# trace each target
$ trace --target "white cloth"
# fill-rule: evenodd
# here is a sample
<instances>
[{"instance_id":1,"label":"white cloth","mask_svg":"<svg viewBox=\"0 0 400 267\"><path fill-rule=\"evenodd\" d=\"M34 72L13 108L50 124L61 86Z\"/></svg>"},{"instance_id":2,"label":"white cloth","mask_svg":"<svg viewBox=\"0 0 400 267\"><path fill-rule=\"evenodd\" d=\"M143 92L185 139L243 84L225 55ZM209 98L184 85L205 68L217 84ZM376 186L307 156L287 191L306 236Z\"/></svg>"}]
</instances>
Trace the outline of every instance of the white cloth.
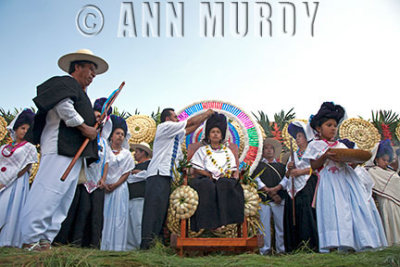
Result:
<instances>
[{"instance_id":1,"label":"white cloth","mask_svg":"<svg viewBox=\"0 0 400 267\"><path fill-rule=\"evenodd\" d=\"M368 171L375 183L373 191L377 196L378 203L379 209L382 219L385 231L387 240L389 245L400 244L400 179L399 175L395 172L391 170L387 169L385 170L377 166L376 166L369 169Z\"/></svg>"},{"instance_id":2,"label":"white cloth","mask_svg":"<svg viewBox=\"0 0 400 267\"><path fill-rule=\"evenodd\" d=\"M55 107L49 110L46 116L46 123L42 133L40 142L41 146L41 155L57 153L57 147L60 121L63 120L68 127L75 127L81 125L84 121L80 114L76 111L73 105L74 103L70 98L66 98L58 103Z\"/></svg>"},{"instance_id":3,"label":"white cloth","mask_svg":"<svg viewBox=\"0 0 400 267\"><path fill-rule=\"evenodd\" d=\"M264 246L260 248L260 254L264 255L264 254L268 253L271 249L271 213L274 219L275 239L276 250L279 253L285 252L284 239L284 226L283 222L284 210L284 205L285 201L284 200L279 204L275 204L274 202L270 202L267 204L260 204L261 209L260 210L260 219L264 227L264 236L263 234L264 242Z\"/></svg>"},{"instance_id":4,"label":"white cloth","mask_svg":"<svg viewBox=\"0 0 400 267\"><path fill-rule=\"evenodd\" d=\"M212 174L213 179L217 180L225 174L228 170L235 171L236 169L236 163L235 158L231 150L226 146L226 150L220 149L215 150L208 146L212 154L207 156L207 146L202 146L197 149L191 160L193 167L194 168L202 170L206 170ZM212 159L216 160L216 165L212 163ZM227 157L230 157L228 162ZM222 168L222 171L218 168Z\"/></svg>"},{"instance_id":5,"label":"white cloth","mask_svg":"<svg viewBox=\"0 0 400 267\"><path fill-rule=\"evenodd\" d=\"M37 151L34 145L28 142L22 146L16 149L10 157L4 157L2 153L4 149L4 154L8 155L10 152L6 149L7 145L1 146L0 151L0 184L7 186L12 184L17 178L19 172L28 165L37 162ZM5 189L4 187L0 192Z\"/></svg>"},{"instance_id":6,"label":"white cloth","mask_svg":"<svg viewBox=\"0 0 400 267\"><path fill-rule=\"evenodd\" d=\"M129 210L128 212L129 193L127 183L126 181L110 193L106 193L104 203L104 220L101 244L101 250L123 251L127 250L127 240L128 220ZM108 184L116 183L121 177L123 175L132 170L135 166L134 160L129 150L123 148L119 154L110 153L110 157L106 182Z\"/></svg>"},{"instance_id":7,"label":"white cloth","mask_svg":"<svg viewBox=\"0 0 400 267\"><path fill-rule=\"evenodd\" d=\"M326 249L335 248L344 249L351 248L357 251L369 248L377 248L383 246L380 236L380 232L370 208L367 204L367 200L363 191L360 179L355 172L349 165L341 163L336 163L327 159L319 173L319 183L317 191L316 208L320 249ZM303 157L304 159L315 160L322 156L330 147L335 148L346 148L345 145L339 142L326 142L322 140L314 140L308 146Z\"/></svg>"},{"instance_id":8,"label":"white cloth","mask_svg":"<svg viewBox=\"0 0 400 267\"><path fill-rule=\"evenodd\" d=\"M65 181L63 183L60 178L73 158L55 154L46 154L42 156L38 171L27 198L26 203L22 211L22 225L21 229L22 235L22 243L33 243L43 239L48 240L52 242L59 231L62 223L66 217L70 206L73 199L77 184L79 174L82 164L82 159L78 159Z\"/></svg>"},{"instance_id":9,"label":"white cloth","mask_svg":"<svg viewBox=\"0 0 400 267\"><path fill-rule=\"evenodd\" d=\"M310 177L309 173L305 175L298 176L294 178L294 194L296 197L296 194L302 190L307 183L307 182ZM310 165L309 160L303 159L303 157L300 161L295 153L294 159L295 157L294 162L297 170L298 169L309 169ZM284 180L288 183L286 183L284 189L286 189L290 197L293 198L292 193L292 183L293 179L292 178L288 178L284 177L287 178ZM292 161L292 157L290 155L288 163Z\"/></svg>"},{"instance_id":10,"label":"white cloth","mask_svg":"<svg viewBox=\"0 0 400 267\"><path fill-rule=\"evenodd\" d=\"M143 170L138 173L136 174L130 174L128 177L127 182L130 183L134 183L138 182L145 181L148 175L147 170Z\"/></svg>"},{"instance_id":11,"label":"white cloth","mask_svg":"<svg viewBox=\"0 0 400 267\"><path fill-rule=\"evenodd\" d=\"M100 137L98 141L98 145L100 148L98 151L99 158L98 162L94 162L87 167L84 163L85 169L87 183L86 181L84 184L88 192L91 193L95 190L97 189L97 185L101 178L102 178L105 164L109 162L110 159L111 149L109 146L107 141L102 137Z\"/></svg>"},{"instance_id":12,"label":"white cloth","mask_svg":"<svg viewBox=\"0 0 400 267\"><path fill-rule=\"evenodd\" d=\"M129 200L129 212L127 236L127 250L140 249L141 237L142 221L144 201L144 198L134 198Z\"/></svg>"},{"instance_id":13,"label":"white cloth","mask_svg":"<svg viewBox=\"0 0 400 267\"><path fill-rule=\"evenodd\" d=\"M16 180L4 191L0 192L0 219L3 223L0 222L0 228L2 228L0 232L0 247L4 246L21 247L21 223L24 221L21 221L21 212L26 200L29 190L29 174L27 171L25 174Z\"/></svg>"},{"instance_id":14,"label":"white cloth","mask_svg":"<svg viewBox=\"0 0 400 267\"><path fill-rule=\"evenodd\" d=\"M172 170L176 161L176 159L180 157L181 150L180 146L184 139L186 133L185 129L186 127L187 121L175 122L170 121L166 121L158 125L153 145L153 157L149 165L148 170L148 177L153 176L158 174L164 176L172 176Z\"/></svg>"}]
</instances>

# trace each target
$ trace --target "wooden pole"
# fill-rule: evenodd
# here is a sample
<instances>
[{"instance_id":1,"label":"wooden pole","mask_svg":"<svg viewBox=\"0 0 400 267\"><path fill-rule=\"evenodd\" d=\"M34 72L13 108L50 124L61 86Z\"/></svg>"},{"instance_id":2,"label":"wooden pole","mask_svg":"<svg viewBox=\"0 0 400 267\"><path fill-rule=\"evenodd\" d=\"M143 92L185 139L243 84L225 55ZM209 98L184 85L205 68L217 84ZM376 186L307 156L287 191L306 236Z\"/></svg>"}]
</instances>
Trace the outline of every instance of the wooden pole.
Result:
<instances>
[{"instance_id":1,"label":"wooden pole","mask_svg":"<svg viewBox=\"0 0 400 267\"><path fill-rule=\"evenodd\" d=\"M71 162L60 179L60 180L64 182L67 177L77 161L82 154L84 150L88 144L90 140L89 138L86 138L81 146L73 158ZM122 89L126 82L122 82L119 88L112 94L110 99L105 104L107 105L103 112L102 113L99 121L103 121L107 115L107 113L109 109ZM101 125L97 121L94 127L94 128L98 129L99 125Z\"/></svg>"}]
</instances>

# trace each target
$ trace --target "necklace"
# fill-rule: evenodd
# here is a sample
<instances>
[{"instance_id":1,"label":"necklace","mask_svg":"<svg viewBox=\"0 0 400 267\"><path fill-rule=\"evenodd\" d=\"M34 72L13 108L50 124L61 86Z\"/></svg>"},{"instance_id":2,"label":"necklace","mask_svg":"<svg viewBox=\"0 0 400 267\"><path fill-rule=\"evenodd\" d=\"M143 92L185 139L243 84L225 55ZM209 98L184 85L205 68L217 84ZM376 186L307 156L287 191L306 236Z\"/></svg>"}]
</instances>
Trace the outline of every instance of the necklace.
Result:
<instances>
[{"instance_id":1,"label":"necklace","mask_svg":"<svg viewBox=\"0 0 400 267\"><path fill-rule=\"evenodd\" d=\"M1 152L3 156L7 158L11 156L12 156L16 149L19 149L17 148L21 147L27 143L27 141L24 141L15 145L15 142L12 143L7 145L3 148Z\"/></svg>"},{"instance_id":2,"label":"necklace","mask_svg":"<svg viewBox=\"0 0 400 267\"><path fill-rule=\"evenodd\" d=\"M210 159L213 165L216 166L221 173L224 177L231 178L232 174L231 167L231 161L230 157L228 153L227 147L225 144L221 147L225 154L227 165L227 170L225 171L222 167L218 165L216 160L212 157L212 153L211 149L212 149L210 145L206 145L206 153L207 155Z\"/></svg>"},{"instance_id":3,"label":"necklace","mask_svg":"<svg viewBox=\"0 0 400 267\"><path fill-rule=\"evenodd\" d=\"M305 150L302 151L299 149L296 151L298 159L301 160L303 155L304 155Z\"/></svg>"}]
</instances>

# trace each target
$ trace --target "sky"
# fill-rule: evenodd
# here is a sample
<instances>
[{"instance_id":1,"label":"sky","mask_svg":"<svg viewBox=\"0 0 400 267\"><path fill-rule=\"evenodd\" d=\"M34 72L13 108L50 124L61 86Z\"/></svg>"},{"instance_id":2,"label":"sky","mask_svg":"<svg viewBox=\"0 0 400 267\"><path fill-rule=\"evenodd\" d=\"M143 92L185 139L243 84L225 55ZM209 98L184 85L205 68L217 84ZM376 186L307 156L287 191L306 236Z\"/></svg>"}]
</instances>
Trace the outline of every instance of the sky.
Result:
<instances>
[{"instance_id":1,"label":"sky","mask_svg":"<svg viewBox=\"0 0 400 267\"><path fill-rule=\"evenodd\" d=\"M241 1L238 14L241 35L234 35L236 12L234 1L169 0L177 9L183 2L183 36L168 36L167 29L173 17L170 6L166 1L160 1L160 35L144 36L149 5L156 18L156 1L86 0L0 0L1 59L0 78L2 84L0 108L10 109L34 106L32 100L36 92L36 86L53 76L66 74L57 66L58 59L63 55L85 47L106 60L110 67L106 73L97 76L88 89L88 95L93 100L99 97L108 96L124 80L126 84L115 104L121 110L149 115L158 108L173 107L178 111L195 102L206 100L222 100L237 106L248 112L262 111L271 116L282 109L287 111L293 106L298 118L306 118L317 112L322 101L333 101L346 109L348 117L371 118L371 110L385 109L400 112L399 102L400 22L400 0L385 0L285 1L289 4L281 4L277 1ZM209 6L220 22L220 5L215 2L223 2L224 36L221 35L217 24L215 37L202 35ZM102 13L104 23L99 33L93 34L101 23L100 16L86 15L93 6ZM270 24L264 22L264 35L260 37L259 30L260 17L269 15ZM136 27L136 36L121 36L121 29L132 29L132 20ZM133 5L134 19L126 6ZM248 32L244 33L244 24L248 17ZM318 3L313 24L311 19L316 7Z\"/></svg>"}]
</instances>

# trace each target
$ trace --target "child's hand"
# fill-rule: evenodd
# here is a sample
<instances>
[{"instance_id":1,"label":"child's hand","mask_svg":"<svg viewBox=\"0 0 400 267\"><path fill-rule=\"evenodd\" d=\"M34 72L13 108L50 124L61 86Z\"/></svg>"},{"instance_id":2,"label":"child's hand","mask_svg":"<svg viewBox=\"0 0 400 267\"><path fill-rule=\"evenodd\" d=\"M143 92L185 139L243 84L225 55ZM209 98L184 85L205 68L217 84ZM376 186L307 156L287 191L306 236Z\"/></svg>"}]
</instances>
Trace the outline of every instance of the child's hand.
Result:
<instances>
[{"instance_id":1,"label":"child's hand","mask_svg":"<svg viewBox=\"0 0 400 267\"><path fill-rule=\"evenodd\" d=\"M272 199L274 202L274 203L279 205L280 204L282 200L280 196L277 194L273 196Z\"/></svg>"},{"instance_id":2,"label":"child's hand","mask_svg":"<svg viewBox=\"0 0 400 267\"><path fill-rule=\"evenodd\" d=\"M338 158L335 152L331 152L330 150L327 150L324 155L324 157L331 160L335 162L342 162L342 160Z\"/></svg>"}]
</instances>

